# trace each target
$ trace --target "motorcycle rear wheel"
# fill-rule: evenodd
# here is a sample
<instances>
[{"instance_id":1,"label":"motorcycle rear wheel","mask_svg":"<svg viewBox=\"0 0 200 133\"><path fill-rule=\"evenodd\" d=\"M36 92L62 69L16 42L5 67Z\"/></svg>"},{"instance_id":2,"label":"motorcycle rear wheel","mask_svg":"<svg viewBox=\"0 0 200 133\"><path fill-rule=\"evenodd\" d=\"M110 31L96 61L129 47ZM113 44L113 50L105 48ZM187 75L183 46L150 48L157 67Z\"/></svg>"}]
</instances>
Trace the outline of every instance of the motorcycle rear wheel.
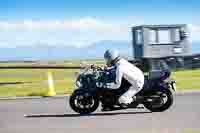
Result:
<instances>
[{"instance_id":1,"label":"motorcycle rear wheel","mask_svg":"<svg viewBox=\"0 0 200 133\"><path fill-rule=\"evenodd\" d=\"M157 93L161 93L161 94L166 96L167 97L167 101L165 103L161 103L164 101L162 100L164 99L160 98L160 103L159 102L156 106L156 103L150 102L145 102L143 103L145 107L149 110L153 112L162 112L170 108L172 105L174 101L174 91L170 88L161 88L163 89L159 89L159 90L154 92L154 94ZM160 104L161 104L162 105L157 105Z\"/></svg>"}]
</instances>

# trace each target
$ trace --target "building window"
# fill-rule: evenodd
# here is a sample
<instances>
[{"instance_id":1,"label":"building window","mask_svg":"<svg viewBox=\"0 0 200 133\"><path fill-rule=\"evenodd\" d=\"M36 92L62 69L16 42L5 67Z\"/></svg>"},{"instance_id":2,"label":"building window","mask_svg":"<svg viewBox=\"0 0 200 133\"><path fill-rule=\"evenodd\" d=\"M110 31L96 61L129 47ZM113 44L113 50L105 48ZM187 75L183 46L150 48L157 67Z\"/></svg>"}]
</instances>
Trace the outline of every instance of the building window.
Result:
<instances>
[{"instance_id":1,"label":"building window","mask_svg":"<svg viewBox=\"0 0 200 133\"><path fill-rule=\"evenodd\" d=\"M142 31L143 30L136 30L136 35L135 33L136 37L135 35L136 40L136 44L141 45L142 45L143 40Z\"/></svg>"},{"instance_id":2,"label":"building window","mask_svg":"<svg viewBox=\"0 0 200 133\"><path fill-rule=\"evenodd\" d=\"M158 30L158 43L161 44L167 44L171 43L171 39L169 30Z\"/></svg>"},{"instance_id":3,"label":"building window","mask_svg":"<svg viewBox=\"0 0 200 133\"><path fill-rule=\"evenodd\" d=\"M149 30L149 43L152 44L156 44L157 42L156 30Z\"/></svg>"},{"instance_id":4,"label":"building window","mask_svg":"<svg viewBox=\"0 0 200 133\"><path fill-rule=\"evenodd\" d=\"M170 30L155 29L150 29L149 32L149 44L170 44L172 42L171 39L171 35Z\"/></svg>"}]
</instances>

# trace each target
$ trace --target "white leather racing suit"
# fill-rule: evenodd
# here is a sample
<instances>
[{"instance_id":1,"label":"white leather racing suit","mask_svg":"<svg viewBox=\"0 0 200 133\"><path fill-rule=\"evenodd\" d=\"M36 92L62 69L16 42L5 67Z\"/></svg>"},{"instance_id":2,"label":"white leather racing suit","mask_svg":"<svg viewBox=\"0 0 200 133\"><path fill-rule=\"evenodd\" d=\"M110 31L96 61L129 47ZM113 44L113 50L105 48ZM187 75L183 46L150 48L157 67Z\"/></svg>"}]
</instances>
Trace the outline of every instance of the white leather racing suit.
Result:
<instances>
[{"instance_id":1,"label":"white leather racing suit","mask_svg":"<svg viewBox=\"0 0 200 133\"><path fill-rule=\"evenodd\" d=\"M114 89L119 89L120 85L121 87L122 78L124 78L132 85L128 90L128 91L123 94L119 99L119 103L123 103L128 104L132 102L133 100L133 96L137 93L143 88L144 82L144 75L142 71L134 65L130 63L126 60L124 59L120 59L116 64L116 77L115 82L109 83L107 83L107 88Z\"/></svg>"}]
</instances>

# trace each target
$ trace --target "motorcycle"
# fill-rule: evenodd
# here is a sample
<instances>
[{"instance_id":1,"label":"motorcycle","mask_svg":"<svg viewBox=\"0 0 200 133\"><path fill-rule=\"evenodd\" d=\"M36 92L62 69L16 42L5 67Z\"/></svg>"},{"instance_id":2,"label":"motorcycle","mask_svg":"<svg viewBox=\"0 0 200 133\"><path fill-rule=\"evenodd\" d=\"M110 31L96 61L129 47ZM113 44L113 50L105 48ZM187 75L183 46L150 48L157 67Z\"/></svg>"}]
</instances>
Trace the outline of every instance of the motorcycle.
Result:
<instances>
[{"instance_id":1,"label":"motorcycle","mask_svg":"<svg viewBox=\"0 0 200 133\"><path fill-rule=\"evenodd\" d=\"M102 106L106 105L115 106L115 110L119 110L121 109L118 102L118 98L130 87L130 84L124 79L123 78L121 86L119 89L115 90L108 89L104 88L98 88L96 84L101 83L107 83L113 81L114 77L112 73L115 71L104 69L100 67L94 67L94 65L91 65L82 70L78 76L77 77L76 83L77 89L76 88L72 94L71 94L69 102L70 102L70 107L76 112L80 114L89 114L93 112L98 108L101 102ZM159 77L155 78L150 78L149 76L145 76L145 81L143 89L134 96L133 99L134 99L132 103L128 105L128 108L137 108L139 104L143 104L146 108L152 112L161 112L166 110L171 107L174 101L174 94L176 86L175 81L171 80L170 79L171 72L169 71L163 71Z\"/></svg>"}]
</instances>

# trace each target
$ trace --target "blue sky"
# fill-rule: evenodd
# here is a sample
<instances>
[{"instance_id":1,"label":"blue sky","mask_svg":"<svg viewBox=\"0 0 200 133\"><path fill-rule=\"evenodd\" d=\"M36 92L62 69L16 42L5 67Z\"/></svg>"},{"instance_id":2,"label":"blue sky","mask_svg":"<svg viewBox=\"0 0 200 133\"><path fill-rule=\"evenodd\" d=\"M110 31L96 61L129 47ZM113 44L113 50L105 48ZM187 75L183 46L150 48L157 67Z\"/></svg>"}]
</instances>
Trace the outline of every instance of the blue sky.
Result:
<instances>
[{"instance_id":1,"label":"blue sky","mask_svg":"<svg viewBox=\"0 0 200 133\"><path fill-rule=\"evenodd\" d=\"M185 23L190 25L192 37L191 37L193 41L199 41L200 29L200 0L0 0L0 46L4 46L33 45L43 44L56 45L76 45L77 47L88 45L101 40L131 40L130 29L131 26L143 24L166 24Z\"/></svg>"},{"instance_id":2,"label":"blue sky","mask_svg":"<svg viewBox=\"0 0 200 133\"><path fill-rule=\"evenodd\" d=\"M0 8L2 17L10 19L15 18L20 18L25 19L22 17L35 18L60 18L71 17L86 16L97 16L118 17L120 15L124 16L137 15L143 15L148 16L152 13L160 14L164 13L169 15L175 11L175 14L182 13L190 14L191 13L198 15L200 1L196 0L122 0L98 0L100 1L92 0L1 0ZM10 15L6 17L5 11Z\"/></svg>"},{"instance_id":3,"label":"blue sky","mask_svg":"<svg viewBox=\"0 0 200 133\"><path fill-rule=\"evenodd\" d=\"M1 0L0 9L0 20L14 20L33 19L37 19L35 20L42 19L63 19L70 18L68 19L77 18L81 18L87 16L105 19L112 20L112 19L117 20L131 16L140 17L144 18L147 22L170 23L182 22L183 21L189 23L197 23L200 19L200 15L197 14L200 12L200 0L97 0L38 0ZM173 21L169 20L173 18Z\"/></svg>"}]
</instances>

